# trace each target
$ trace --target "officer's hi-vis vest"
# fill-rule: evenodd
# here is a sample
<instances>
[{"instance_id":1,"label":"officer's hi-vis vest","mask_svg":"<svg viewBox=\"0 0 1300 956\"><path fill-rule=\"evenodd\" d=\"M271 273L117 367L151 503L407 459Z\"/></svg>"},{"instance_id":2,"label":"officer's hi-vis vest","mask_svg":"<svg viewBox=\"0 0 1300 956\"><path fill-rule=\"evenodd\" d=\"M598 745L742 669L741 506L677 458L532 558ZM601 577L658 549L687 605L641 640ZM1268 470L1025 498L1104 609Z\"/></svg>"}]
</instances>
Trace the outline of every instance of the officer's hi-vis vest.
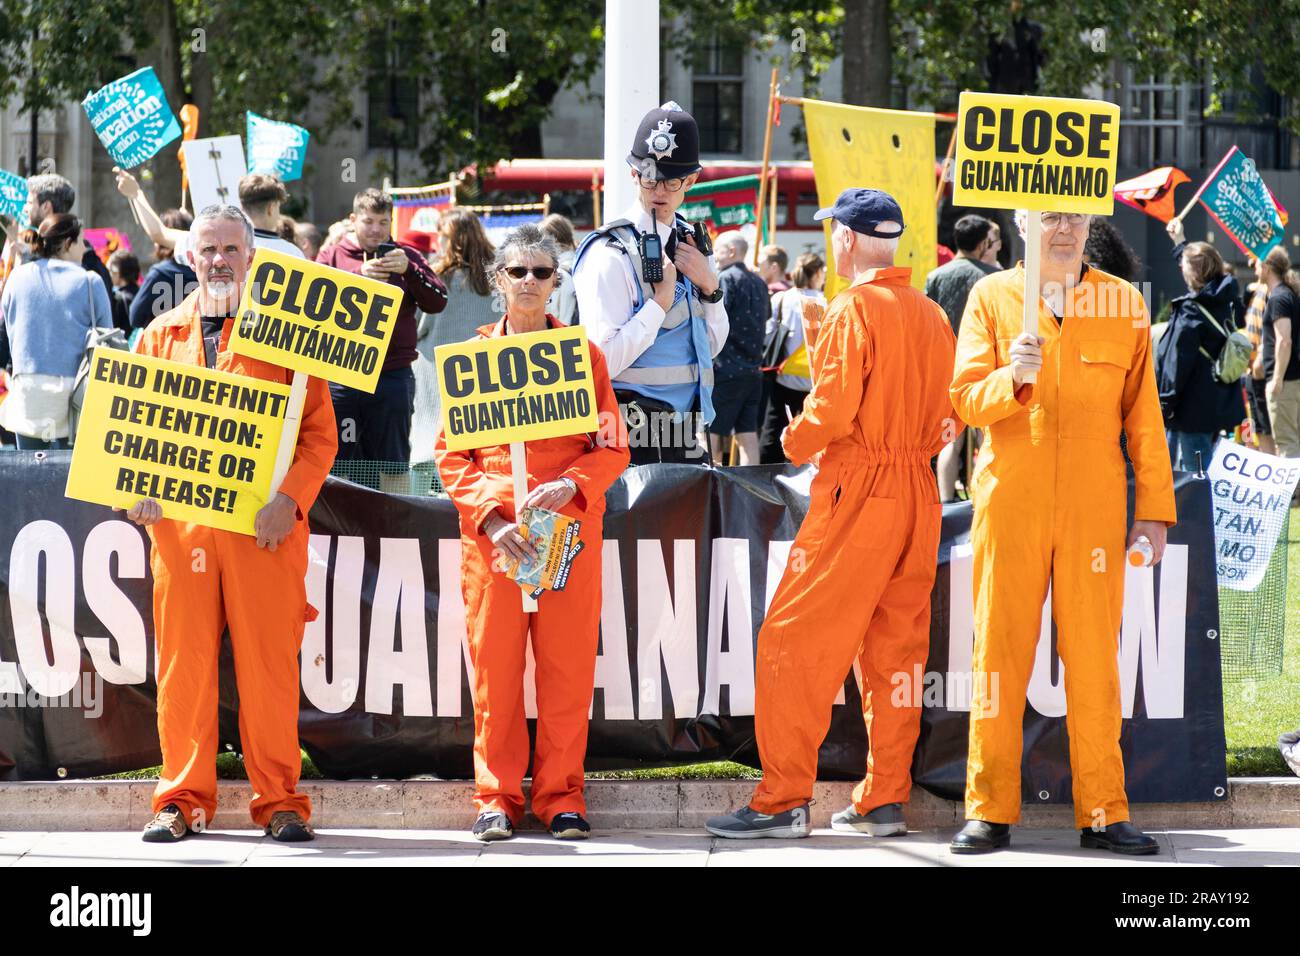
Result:
<instances>
[{"instance_id":1,"label":"officer's hi-vis vest","mask_svg":"<svg viewBox=\"0 0 1300 956\"><path fill-rule=\"evenodd\" d=\"M713 370L707 330L698 291L691 282L679 273L674 301L652 343L629 366L611 379L615 389L631 391L670 405L677 411L690 411L695 404L697 390L701 393L701 410L711 419ZM574 263L575 274L585 252L597 242L604 241L621 250L633 277L637 295L633 312L638 311L647 299L653 298L653 290L641 275L639 234L632 222L621 218L604 225L587 236L577 250Z\"/></svg>"}]
</instances>

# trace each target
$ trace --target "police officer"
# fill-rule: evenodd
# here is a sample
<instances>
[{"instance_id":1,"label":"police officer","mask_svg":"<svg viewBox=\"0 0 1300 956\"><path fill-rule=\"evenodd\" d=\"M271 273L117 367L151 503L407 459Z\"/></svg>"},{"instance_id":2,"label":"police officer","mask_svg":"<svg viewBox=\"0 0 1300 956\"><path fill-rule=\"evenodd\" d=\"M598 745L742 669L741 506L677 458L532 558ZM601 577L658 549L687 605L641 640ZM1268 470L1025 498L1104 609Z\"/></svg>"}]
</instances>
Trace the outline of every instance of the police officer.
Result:
<instances>
[{"instance_id":1,"label":"police officer","mask_svg":"<svg viewBox=\"0 0 1300 956\"><path fill-rule=\"evenodd\" d=\"M675 213L700 172L698 127L692 116L671 100L650 112L641 120L628 157L631 175L638 188L637 203L587 237L577 252L574 277L579 319L605 355L616 396L628 426L632 465L659 462L707 462L708 451L698 434L712 419L713 358L726 342L728 323L718 277L686 220ZM663 278L655 282L646 281L646 260L654 255L653 235L659 238Z\"/></svg>"}]
</instances>

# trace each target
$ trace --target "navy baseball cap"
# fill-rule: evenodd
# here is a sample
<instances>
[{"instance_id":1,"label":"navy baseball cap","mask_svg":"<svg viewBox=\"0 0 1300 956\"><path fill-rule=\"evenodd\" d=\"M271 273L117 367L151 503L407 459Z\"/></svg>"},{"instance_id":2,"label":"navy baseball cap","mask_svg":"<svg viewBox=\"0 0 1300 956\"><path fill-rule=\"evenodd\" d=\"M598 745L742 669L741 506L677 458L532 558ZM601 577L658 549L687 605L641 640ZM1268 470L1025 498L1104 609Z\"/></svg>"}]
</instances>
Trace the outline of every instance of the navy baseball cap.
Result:
<instances>
[{"instance_id":1,"label":"navy baseball cap","mask_svg":"<svg viewBox=\"0 0 1300 956\"><path fill-rule=\"evenodd\" d=\"M832 207L819 209L812 218L817 222L831 217L854 231L865 235L889 238L901 235L905 225L901 208L895 199L883 191L866 188L848 188L841 193ZM878 232L875 228L880 222L897 222L901 228L896 232Z\"/></svg>"}]
</instances>

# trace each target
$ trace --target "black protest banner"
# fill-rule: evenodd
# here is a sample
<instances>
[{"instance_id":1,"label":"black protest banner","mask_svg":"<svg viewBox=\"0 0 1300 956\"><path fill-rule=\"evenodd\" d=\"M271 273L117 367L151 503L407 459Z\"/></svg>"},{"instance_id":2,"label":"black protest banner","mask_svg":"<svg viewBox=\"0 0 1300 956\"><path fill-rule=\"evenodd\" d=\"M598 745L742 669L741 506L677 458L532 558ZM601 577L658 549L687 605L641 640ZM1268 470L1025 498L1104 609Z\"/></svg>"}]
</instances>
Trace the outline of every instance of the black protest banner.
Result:
<instances>
[{"instance_id":1,"label":"black protest banner","mask_svg":"<svg viewBox=\"0 0 1300 956\"><path fill-rule=\"evenodd\" d=\"M709 470L683 464L639 468L610 488L605 527L602 627L587 767L603 769L730 758L753 763L753 642L807 502L809 472L778 466ZM308 598L323 613L308 626L302 652L301 741L320 769L330 776L470 775L473 727L460 592L460 544L455 511L447 499L392 497L331 478L313 509ZM11 612L0 617L0 687L20 690L0 697L0 780L81 777L157 764L147 540L140 530L101 509L61 497L68 455L56 452L38 460L27 454L0 455L0 479L17 505L0 513L0 600ZM1127 788L1134 803L1220 799L1226 786L1217 622L1209 496L1203 482L1181 475L1176 491L1180 518L1161 567L1129 570L1120 658ZM899 692L911 693L923 708L922 730L912 770L916 782L939 795L959 799L964 781L972 626L968 504L946 508L932 608L931 652L923 673L900 676ZM1025 725L1025 799L1054 804L1069 801L1070 779L1060 671L1049 644L1029 691ZM819 757L825 778L857 778L865 768L866 742L855 679L850 674ZM233 662L226 647L221 674L221 744L238 748Z\"/></svg>"}]
</instances>

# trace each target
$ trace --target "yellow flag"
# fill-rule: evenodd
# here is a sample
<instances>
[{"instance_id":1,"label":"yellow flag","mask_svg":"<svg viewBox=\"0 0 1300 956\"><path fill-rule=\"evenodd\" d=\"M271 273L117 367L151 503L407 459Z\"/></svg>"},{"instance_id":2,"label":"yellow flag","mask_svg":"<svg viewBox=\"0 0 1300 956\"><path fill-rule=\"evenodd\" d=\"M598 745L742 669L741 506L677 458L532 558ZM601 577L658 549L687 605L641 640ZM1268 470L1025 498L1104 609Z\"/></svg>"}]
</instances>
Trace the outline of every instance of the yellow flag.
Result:
<instances>
[{"instance_id":1,"label":"yellow flag","mask_svg":"<svg viewBox=\"0 0 1300 956\"><path fill-rule=\"evenodd\" d=\"M902 207L906 228L899 245L896 265L912 268L912 285L922 290L928 273L936 267L937 230L935 204L935 136L933 116L923 114L804 100L803 109L820 206L830 207L843 189L854 187L876 188L891 194ZM825 292L829 301L845 284L836 274L830 243L830 220L826 221L826 260L829 266Z\"/></svg>"}]
</instances>

